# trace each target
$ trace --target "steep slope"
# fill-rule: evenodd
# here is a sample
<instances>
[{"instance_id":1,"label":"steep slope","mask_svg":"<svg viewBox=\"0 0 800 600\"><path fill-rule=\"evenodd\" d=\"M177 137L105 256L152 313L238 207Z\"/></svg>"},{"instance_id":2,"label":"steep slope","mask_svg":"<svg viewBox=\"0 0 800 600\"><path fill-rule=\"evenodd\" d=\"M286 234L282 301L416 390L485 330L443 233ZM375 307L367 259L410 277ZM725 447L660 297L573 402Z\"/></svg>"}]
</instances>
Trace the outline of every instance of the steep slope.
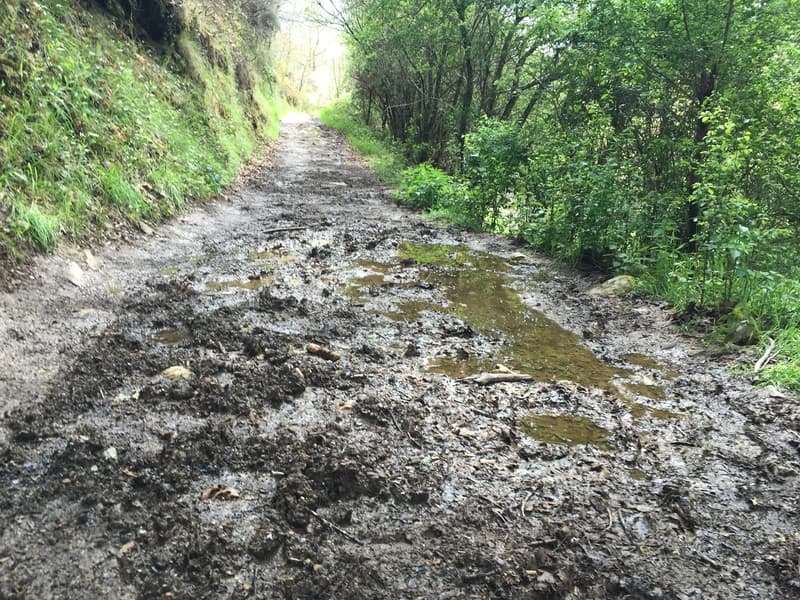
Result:
<instances>
[{"instance_id":1,"label":"steep slope","mask_svg":"<svg viewBox=\"0 0 800 600\"><path fill-rule=\"evenodd\" d=\"M5 0L0 8L0 257L18 257L33 248L51 249L65 236L75 239L107 235L120 223L154 220L173 213L191 199L209 196L231 181L261 139L276 134L278 101L273 91L268 43L276 24L269 2L246 0L168 2L164 0L103 0L99 2L63 3L53 0Z\"/></svg>"}]
</instances>

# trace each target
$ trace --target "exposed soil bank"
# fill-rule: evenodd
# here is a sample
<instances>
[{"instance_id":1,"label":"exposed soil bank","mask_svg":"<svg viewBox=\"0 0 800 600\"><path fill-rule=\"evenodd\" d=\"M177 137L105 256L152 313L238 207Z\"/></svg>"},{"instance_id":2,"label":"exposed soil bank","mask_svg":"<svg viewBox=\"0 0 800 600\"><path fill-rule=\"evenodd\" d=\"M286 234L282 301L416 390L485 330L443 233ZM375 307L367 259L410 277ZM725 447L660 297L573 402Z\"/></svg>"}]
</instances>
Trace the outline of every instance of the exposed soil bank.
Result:
<instances>
[{"instance_id":1,"label":"exposed soil bank","mask_svg":"<svg viewBox=\"0 0 800 600\"><path fill-rule=\"evenodd\" d=\"M508 240L431 226L392 206L373 176L356 162L336 135L300 117L286 124L273 162L229 201L190 215L139 243L98 253L97 264L79 254L41 261L41 281L2 297L0 390L5 412L0 429L0 598L795 598L800 592L800 411L797 400L732 377L675 330L662 309L634 300L602 300L585 294L592 282L520 251ZM463 378L498 362L535 376L533 381L482 386ZM306 351L311 342L342 356L337 362Z\"/></svg>"}]
</instances>

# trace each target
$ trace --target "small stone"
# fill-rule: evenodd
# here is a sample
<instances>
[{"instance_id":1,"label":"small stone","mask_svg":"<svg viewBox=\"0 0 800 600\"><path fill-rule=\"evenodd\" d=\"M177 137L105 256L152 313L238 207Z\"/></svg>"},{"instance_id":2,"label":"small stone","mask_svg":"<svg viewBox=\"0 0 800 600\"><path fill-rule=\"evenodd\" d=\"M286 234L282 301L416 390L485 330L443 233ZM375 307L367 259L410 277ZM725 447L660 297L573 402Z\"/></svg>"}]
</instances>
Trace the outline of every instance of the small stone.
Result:
<instances>
[{"instance_id":1,"label":"small stone","mask_svg":"<svg viewBox=\"0 0 800 600\"><path fill-rule=\"evenodd\" d=\"M139 229L146 235L151 235L155 232L154 231L147 223L143 222L139 222L138 225Z\"/></svg>"},{"instance_id":2,"label":"small stone","mask_svg":"<svg viewBox=\"0 0 800 600\"><path fill-rule=\"evenodd\" d=\"M622 296L631 292L635 285L635 278L628 275L620 275L590 289L588 293L595 296Z\"/></svg>"},{"instance_id":3,"label":"small stone","mask_svg":"<svg viewBox=\"0 0 800 600\"><path fill-rule=\"evenodd\" d=\"M113 447L110 447L104 451L103 456L105 458L109 460L117 460L118 456L118 454L117 449Z\"/></svg>"},{"instance_id":4,"label":"small stone","mask_svg":"<svg viewBox=\"0 0 800 600\"><path fill-rule=\"evenodd\" d=\"M99 262L89 249L84 250L85 262L89 269L97 271L99 267Z\"/></svg>"},{"instance_id":5,"label":"small stone","mask_svg":"<svg viewBox=\"0 0 800 600\"><path fill-rule=\"evenodd\" d=\"M411 341L405 351L404 357L408 358L415 357L420 357L420 352L417 346Z\"/></svg>"},{"instance_id":6,"label":"small stone","mask_svg":"<svg viewBox=\"0 0 800 600\"><path fill-rule=\"evenodd\" d=\"M76 262L72 261L67 265L66 274L66 279L78 288L83 288L85 284L84 272Z\"/></svg>"}]
</instances>

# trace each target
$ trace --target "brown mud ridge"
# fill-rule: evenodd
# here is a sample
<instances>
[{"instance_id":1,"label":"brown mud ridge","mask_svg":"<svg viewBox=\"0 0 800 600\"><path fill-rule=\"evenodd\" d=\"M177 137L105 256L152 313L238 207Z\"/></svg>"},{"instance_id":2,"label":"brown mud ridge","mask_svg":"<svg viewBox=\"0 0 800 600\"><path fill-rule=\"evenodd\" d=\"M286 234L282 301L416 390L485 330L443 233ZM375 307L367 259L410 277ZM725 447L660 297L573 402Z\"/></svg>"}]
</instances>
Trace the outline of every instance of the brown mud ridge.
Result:
<instances>
[{"instance_id":1,"label":"brown mud ridge","mask_svg":"<svg viewBox=\"0 0 800 600\"><path fill-rule=\"evenodd\" d=\"M5 410L0 431L0 598L796 598L800 593L800 413L797 400L737 378L673 328L665 311L640 299L599 299L586 293L593 282L524 252L506 239L432 226L393 206L373 176L355 161L337 135L299 117L286 124L272 166L258 174L229 201L195 212L131 245L99 252L93 271L77 253L41 261L41 280L1 298L0 408ZM533 379L480 385L473 377L498 365Z\"/></svg>"}]
</instances>

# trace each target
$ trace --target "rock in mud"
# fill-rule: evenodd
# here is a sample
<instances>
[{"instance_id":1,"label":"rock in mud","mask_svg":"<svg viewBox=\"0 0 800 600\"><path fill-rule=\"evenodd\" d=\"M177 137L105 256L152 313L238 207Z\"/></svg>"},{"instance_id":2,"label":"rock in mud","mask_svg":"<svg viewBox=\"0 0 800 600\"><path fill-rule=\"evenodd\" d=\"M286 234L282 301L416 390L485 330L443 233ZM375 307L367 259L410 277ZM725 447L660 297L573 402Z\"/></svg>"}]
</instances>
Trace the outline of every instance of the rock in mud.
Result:
<instances>
[{"instance_id":1,"label":"rock in mud","mask_svg":"<svg viewBox=\"0 0 800 600\"><path fill-rule=\"evenodd\" d=\"M83 288L85 285L85 280L84 273L80 266L72 260L67 266L65 276L68 281L79 288Z\"/></svg>"},{"instance_id":2,"label":"rock in mud","mask_svg":"<svg viewBox=\"0 0 800 600\"><path fill-rule=\"evenodd\" d=\"M97 258L93 254L90 250L86 249L84 252L85 261L88 268L95 271L99 270L99 262Z\"/></svg>"},{"instance_id":3,"label":"rock in mud","mask_svg":"<svg viewBox=\"0 0 800 600\"><path fill-rule=\"evenodd\" d=\"M602 296L606 297L613 296L622 296L626 295L632 291L635 285L635 278L628 275L620 275L609 280L590 289L588 293L595 296Z\"/></svg>"}]
</instances>

